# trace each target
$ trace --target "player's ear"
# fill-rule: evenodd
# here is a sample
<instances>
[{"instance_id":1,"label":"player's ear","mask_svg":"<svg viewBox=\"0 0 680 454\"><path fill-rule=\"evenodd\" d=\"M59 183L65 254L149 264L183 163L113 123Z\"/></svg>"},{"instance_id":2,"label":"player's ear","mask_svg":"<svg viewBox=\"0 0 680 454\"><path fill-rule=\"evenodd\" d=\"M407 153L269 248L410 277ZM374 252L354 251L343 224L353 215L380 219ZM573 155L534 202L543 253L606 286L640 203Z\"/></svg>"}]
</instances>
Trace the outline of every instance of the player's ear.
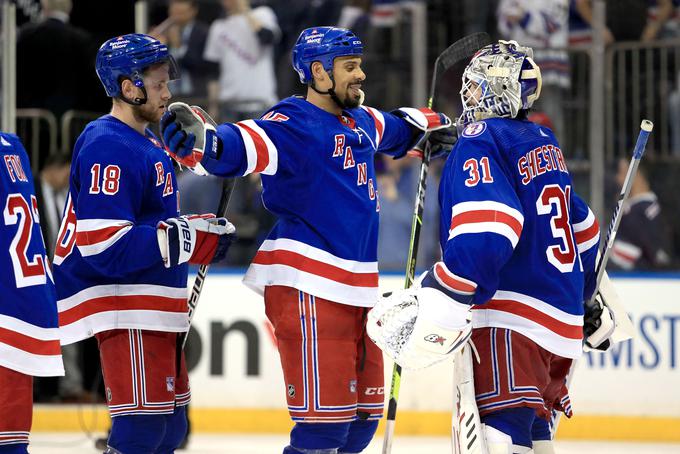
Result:
<instances>
[{"instance_id":1,"label":"player's ear","mask_svg":"<svg viewBox=\"0 0 680 454\"><path fill-rule=\"evenodd\" d=\"M125 98L129 99L133 99L139 97L138 89L130 79L122 79L121 84L121 93Z\"/></svg>"},{"instance_id":2,"label":"player's ear","mask_svg":"<svg viewBox=\"0 0 680 454\"><path fill-rule=\"evenodd\" d=\"M313 77L317 83L317 85L321 82L326 82L329 78L328 74L324 68L321 62L316 61L311 64L311 70Z\"/></svg>"}]
</instances>

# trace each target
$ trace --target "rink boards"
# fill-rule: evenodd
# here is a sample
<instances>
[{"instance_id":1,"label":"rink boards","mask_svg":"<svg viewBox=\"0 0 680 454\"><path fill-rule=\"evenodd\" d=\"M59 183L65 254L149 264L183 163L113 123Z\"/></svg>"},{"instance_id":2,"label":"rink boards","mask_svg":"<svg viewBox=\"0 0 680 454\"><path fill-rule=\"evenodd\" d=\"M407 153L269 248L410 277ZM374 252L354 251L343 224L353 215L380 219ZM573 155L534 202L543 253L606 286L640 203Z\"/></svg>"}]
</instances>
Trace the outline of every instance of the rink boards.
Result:
<instances>
[{"instance_id":1,"label":"rink boards","mask_svg":"<svg viewBox=\"0 0 680 454\"><path fill-rule=\"evenodd\" d=\"M680 441L680 411L680 283L678 275L614 278L615 284L636 328L636 339L619 344L608 353L587 353L580 362L571 390L574 417L570 422L563 418L558 436L562 438ZM189 361L192 393L191 413L193 430L208 432L284 432L290 428L284 399L285 387L271 329L265 317L261 297L242 285L238 274L211 273L206 281L194 321L196 332ZM452 390L451 368L449 364L441 364L423 371L403 373L396 432L405 434L446 435L449 431ZM105 408L41 407L35 411L34 430L80 430L83 424L93 429L108 424ZM381 278L381 289L388 290L403 286L403 277L394 275ZM386 381L389 385L392 365L386 363Z\"/></svg>"}]
</instances>

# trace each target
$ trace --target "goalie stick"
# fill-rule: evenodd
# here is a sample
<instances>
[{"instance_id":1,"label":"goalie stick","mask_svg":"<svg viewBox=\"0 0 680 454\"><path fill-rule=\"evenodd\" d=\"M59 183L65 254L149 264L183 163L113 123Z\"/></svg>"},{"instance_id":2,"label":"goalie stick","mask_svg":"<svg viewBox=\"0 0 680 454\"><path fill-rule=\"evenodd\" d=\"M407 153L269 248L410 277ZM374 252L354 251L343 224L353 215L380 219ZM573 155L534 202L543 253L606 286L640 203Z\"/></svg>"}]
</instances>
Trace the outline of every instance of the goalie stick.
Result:
<instances>
[{"instance_id":1,"label":"goalie stick","mask_svg":"<svg viewBox=\"0 0 680 454\"><path fill-rule=\"evenodd\" d=\"M599 259L595 269L596 273L595 289L590 299L585 303L586 307L591 308L596 305L595 299L605 274L606 267L622 216L622 205L628 197L641 159L644 153L648 138L653 128L653 122L643 119L640 126L640 130L624 182L612 215ZM610 308L614 322L612 329L607 337L611 336L618 327L631 324L625 311L621 308ZM553 411L552 426L552 433L553 439L557 432L561 414ZM567 389L571 384L578 361L574 359L566 380ZM630 331L630 327L624 327L623 329ZM622 315L617 318L616 313ZM603 305L607 303L603 300Z\"/></svg>"},{"instance_id":2,"label":"goalie stick","mask_svg":"<svg viewBox=\"0 0 680 454\"><path fill-rule=\"evenodd\" d=\"M437 85L440 77L449 69L456 64L470 59L478 50L492 42L488 34L480 32L462 38L451 45L438 56L435 62L433 74L431 81L427 107L432 108ZM405 283L405 288L411 287L415 278L416 260L421 227L427 176L429 168L430 152L430 146L425 135L420 142L426 144L422 159L420 170L420 176L415 203L407 264ZM394 431L402 367L395 363L392 376L382 453L387 454L391 453L391 449L394 436Z\"/></svg>"}]
</instances>

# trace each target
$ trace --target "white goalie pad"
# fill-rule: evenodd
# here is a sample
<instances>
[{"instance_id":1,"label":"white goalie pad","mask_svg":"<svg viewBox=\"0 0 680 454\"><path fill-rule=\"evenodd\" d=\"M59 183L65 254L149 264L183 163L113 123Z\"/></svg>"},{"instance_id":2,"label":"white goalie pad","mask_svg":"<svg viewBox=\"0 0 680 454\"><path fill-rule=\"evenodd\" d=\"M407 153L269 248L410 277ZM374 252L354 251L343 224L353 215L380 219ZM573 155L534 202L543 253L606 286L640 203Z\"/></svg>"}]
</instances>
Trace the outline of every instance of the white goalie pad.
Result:
<instances>
[{"instance_id":1,"label":"white goalie pad","mask_svg":"<svg viewBox=\"0 0 680 454\"><path fill-rule=\"evenodd\" d=\"M370 338L386 355L403 368L412 370L423 369L448 358L463 346L471 334L471 312L469 306L459 303L433 288L413 288L397 291L380 298L377 304L368 314L367 329Z\"/></svg>"},{"instance_id":2,"label":"white goalie pad","mask_svg":"<svg viewBox=\"0 0 680 454\"><path fill-rule=\"evenodd\" d=\"M473 369L472 343L468 342L463 349L454 355L453 395L454 399L452 417L452 446L454 454L485 454L489 452L486 442L486 438L477 407L475 396Z\"/></svg>"},{"instance_id":3,"label":"white goalie pad","mask_svg":"<svg viewBox=\"0 0 680 454\"><path fill-rule=\"evenodd\" d=\"M599 287L599 291L603 299L604 304L609 308L613 316L615 324L614 330L609 339L613 343L618 343L633 338L635 334L635 329L631 320L617 292L615 287L609 278L607 273L605 272Z\"/></svg>"}]
</instances>

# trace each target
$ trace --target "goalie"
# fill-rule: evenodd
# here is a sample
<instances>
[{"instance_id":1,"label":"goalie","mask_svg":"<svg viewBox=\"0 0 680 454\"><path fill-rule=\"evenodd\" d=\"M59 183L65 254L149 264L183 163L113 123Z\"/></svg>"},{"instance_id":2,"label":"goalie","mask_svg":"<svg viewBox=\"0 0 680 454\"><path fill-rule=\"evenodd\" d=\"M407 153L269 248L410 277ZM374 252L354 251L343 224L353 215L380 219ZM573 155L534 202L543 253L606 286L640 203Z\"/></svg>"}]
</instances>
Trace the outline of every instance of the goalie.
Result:
<instances>
[{"instance_id":1,"label":"goalie","mask_svg":"<svg viewBox=\"0 0 680 454\"><path fill-rule=\"evenodd\" d=\"M478 51L464 71L461 98L464 110L458 122L460 137L446 163L440 183L440 242L444 259L434 264L413 287L384 296L369 314L368 333L385 353L406 369L424 368L459 352L471 336L480 360L471 362L469 351L457 361L458 381L464 381L461 370L471 366L475 384L458 390L469 391L473 409L476 401L486 448L475 452L506 453L551 453L549 420L553 409L572 415L565 380L573 361L581 355L584 332L584 301L591 297L595 286L594 270L600 234L598 224L591 210L576 193L561 150L552 130L527 121L527 113L541 92L541 72L532 59L532 50L511 41L500 41ZM608 308L601 305L588 317L587 341L594 347L607 344L606 336L612 324ZM474 452L466 443L459 443L462 452Z\"/></svg>"}]
</instances>

